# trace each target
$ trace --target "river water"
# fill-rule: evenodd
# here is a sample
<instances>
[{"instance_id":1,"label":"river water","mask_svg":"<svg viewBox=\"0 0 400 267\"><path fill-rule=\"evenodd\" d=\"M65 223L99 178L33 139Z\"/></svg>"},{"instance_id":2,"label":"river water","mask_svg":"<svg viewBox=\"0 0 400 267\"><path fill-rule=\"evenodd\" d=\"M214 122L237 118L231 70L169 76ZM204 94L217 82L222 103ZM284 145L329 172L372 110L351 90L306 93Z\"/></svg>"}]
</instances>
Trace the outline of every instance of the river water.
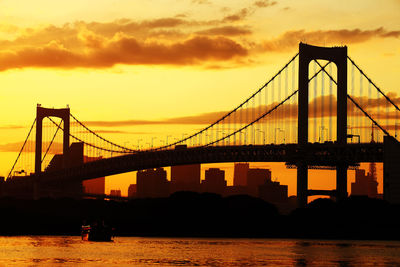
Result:
<instances>
[{"instance_id":1,"label":"river water","mask_svg":"<svg viewBox=\"0 0 400 267\"><path fill-rule=\"evenodd\" d=\"M95 242L81 241L80 237L48 236L21 236L17 237L0 237L0 266L56 266L60 265L69 266L292 266L400 266L400 242L390 241L341 241L273 239L242 239L178 238L152 238L130 237L116 237L113 242Z\"/></svg>"}]
</instances>

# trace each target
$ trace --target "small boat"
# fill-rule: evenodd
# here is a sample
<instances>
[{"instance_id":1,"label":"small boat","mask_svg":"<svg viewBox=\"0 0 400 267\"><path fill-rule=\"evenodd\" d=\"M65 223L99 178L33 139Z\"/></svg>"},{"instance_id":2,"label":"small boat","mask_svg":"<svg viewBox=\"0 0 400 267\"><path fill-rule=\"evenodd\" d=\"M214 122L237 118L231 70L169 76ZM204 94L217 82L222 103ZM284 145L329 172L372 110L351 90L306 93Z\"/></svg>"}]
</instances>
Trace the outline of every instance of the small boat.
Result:
<instances>
[{"instance_id":1,"label":"small boat","mask_svg":"<svg viewBox=\"0 0 400 267\"><path fill-rule=\"evenodd\" d=\"M101 241L105 242L108 241L112 241L113 235L113 230L112 228L107 226L103 223L100 225L96 222L91 225L82 225L81 230L81 234L82 240L87 241Z\"/></svg>"}]
</instances>

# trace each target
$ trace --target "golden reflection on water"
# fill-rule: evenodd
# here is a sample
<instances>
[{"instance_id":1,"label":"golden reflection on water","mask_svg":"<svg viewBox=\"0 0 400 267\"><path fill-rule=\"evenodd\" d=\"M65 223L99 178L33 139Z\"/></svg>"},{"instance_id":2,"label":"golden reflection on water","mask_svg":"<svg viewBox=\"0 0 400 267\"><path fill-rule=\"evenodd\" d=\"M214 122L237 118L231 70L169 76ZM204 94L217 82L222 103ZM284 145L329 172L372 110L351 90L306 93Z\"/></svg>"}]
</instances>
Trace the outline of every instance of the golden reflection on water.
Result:
<instances>
[{"instance_id":1,"label":"golden reflection on water","mask_svg":"<svg viewBox=\"0 0 400 267\"><path fill-rule=\"evenodd\" d=\"M94 242L82 241L80 237L48 236L22 236L18 237L0 237L0 266L52 266L56 265L73 266L209 266L339 266L400 266L400 242L390 241L341 241L307 240L257 239L228 239L170 238L116 237L114 242Z\"/></svg>"}]
</instances>

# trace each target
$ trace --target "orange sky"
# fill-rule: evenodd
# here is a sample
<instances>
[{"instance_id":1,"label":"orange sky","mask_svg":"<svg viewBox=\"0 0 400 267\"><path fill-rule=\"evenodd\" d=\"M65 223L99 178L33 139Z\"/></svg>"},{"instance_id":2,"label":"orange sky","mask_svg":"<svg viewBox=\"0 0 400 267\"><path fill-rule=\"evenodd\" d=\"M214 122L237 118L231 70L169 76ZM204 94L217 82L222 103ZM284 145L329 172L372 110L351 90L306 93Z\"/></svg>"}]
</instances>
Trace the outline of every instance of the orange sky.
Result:
<instances>
[{"instance_id":1,"label":"orange sky","mask_svg":"<svg viewBox=\"0 0 400 267\"><path fill-rule=\"evenodd\" d=\"M0 124L0 175L7 175L17 154L11 145L23 142L35 115L36 104L60 108L69 105L73 114L107 138L120 144L135 147L141 138L144 146L153 136L155 144L161 145L168 135L173 139L196 131L218 115L233 108L256 90L289 60L296 52L300 41L318 45L348 45L350 55L385 92L400 93L398 73L400 73L400 0L377 1L373 0L336 1L333 6L330 1L307 0L258 1L166 0L145 1L103 0L56 1L2 0L0 4ZM291 195L295 192L295 178L292 171L267 163L262 165L273 167L273 174L283 183L288 183ZM107 189L120 188L125 192L127 185L133 181L133 173L107 179ZM311 173L310 188L333 186L334 180L322 183ZM230 181L232 166L224 164ZM168 122L168 124L134 123L139 122Z\"/></svg>"}]
</instances>

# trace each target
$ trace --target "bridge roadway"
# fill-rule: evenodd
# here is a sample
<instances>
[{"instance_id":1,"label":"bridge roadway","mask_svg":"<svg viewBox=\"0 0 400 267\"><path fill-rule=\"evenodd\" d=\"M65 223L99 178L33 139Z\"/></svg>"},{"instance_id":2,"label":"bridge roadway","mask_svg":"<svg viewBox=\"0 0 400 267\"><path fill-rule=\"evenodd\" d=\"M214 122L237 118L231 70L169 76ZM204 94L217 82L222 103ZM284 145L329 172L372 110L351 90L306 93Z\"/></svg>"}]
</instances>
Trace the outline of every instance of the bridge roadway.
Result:
<instances>
[{"instance_id":1,"label":"bridge roadway","mask_svg":"<svg viewBox=\"0 0 400 267\"><path fill-rule=\"evenodd\" d=\"M311 166L335 166L339 164L355 165L361 162L383 162L383 143L359 143L355 144L339 145L335 143L310 143L302 147L297 144L265 145L223 146L196 147L190 148L180 148L165 150L158 150L140 151L136 153L104 159L86 163L82 165L66 169L49 172L44 172L38 175L33 175L22 178L16 178L8 179L6 183L11 186L13 184L17 186L32 182L35 180L41 184L65 181L81 181L101 177L152 168L180 165L203 163L244 162L286 162L287 164L294 165L299 162L305 162Z\"/></svg>"}]
</instances>

